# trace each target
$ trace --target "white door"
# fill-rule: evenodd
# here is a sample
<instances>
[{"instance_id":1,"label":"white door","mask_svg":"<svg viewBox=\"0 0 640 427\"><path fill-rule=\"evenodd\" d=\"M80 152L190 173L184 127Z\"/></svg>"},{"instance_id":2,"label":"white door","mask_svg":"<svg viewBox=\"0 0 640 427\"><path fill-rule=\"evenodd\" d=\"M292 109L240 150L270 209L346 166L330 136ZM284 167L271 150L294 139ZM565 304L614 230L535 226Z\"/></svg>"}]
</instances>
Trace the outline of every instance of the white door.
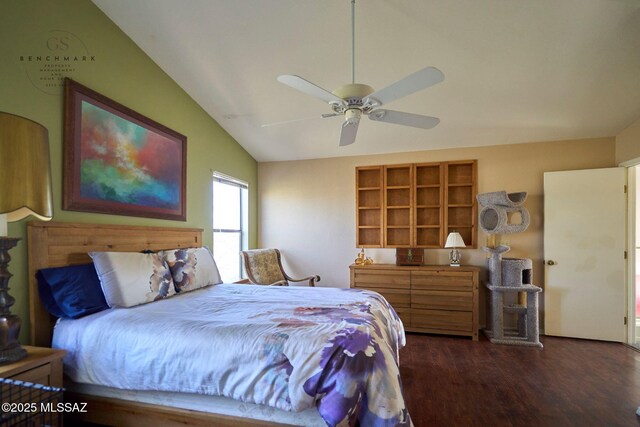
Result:
<instances>
[{"instance_id":1,"label":"white door","mask_svg":"<svg viewBox=\"0 0 640 427\"><path fill-rule=\"evenodd\" d=\"M625 318L625 284L626 196L624 189L626 182L626 168L608 168L573 171L549 172L544 174L544 234L545 280L544 300L545 304L545 334L549 335L624 342L626 334Z\"/></svg>"}]
</instances>

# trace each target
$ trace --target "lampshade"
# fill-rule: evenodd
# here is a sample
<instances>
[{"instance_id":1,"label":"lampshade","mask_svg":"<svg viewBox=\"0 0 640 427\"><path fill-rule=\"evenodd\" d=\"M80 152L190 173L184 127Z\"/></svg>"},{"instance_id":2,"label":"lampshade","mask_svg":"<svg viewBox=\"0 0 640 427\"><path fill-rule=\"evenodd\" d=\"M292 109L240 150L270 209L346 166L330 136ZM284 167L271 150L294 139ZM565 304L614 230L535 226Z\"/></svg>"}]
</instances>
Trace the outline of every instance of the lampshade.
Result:
<instances>
[{"instance_id":1,"label":"lampshade","mask_svg":"<svg viewBox=\"0 0 640 427\"><path fill-rule=\"evenodd\" d=\"M445 244L445 248L462 248L466 246L461 236L458 232L451 232L448 236Z\"/></svg>"},{"instance_id":2,"label":"lampshade","mask_svg":"<svg viewBox=\"0 0 640 427\"><path fill-rule=\"evenodd\" d=\"M48 130L38 123L22 117L6 113L0 111L0 216L6 215L6 220L0 217L0 236L5 235L6 221L11 222L21 220L30 214L42 220L50 220L53 215L48 137Z\"/></svg>"}]
</instances>

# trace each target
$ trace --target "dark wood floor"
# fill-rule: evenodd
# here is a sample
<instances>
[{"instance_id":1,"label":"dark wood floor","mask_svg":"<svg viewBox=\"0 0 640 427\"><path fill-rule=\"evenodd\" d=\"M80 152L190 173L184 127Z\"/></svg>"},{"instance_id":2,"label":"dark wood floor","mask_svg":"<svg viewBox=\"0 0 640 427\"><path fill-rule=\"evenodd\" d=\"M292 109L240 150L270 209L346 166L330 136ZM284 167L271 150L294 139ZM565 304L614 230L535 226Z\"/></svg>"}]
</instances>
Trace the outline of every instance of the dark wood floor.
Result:
<instances>
[{"instance_id":1,"label":"dark wood floor","mask_svg":"<svg viewBox=\"0 0 640 427\"><path fill-rule=\"evenodd\" d=\"M640 418L634 414L640 404L640 352L621 344L553 337L541 337L544 349L491 344L484 336L477 342L462 338L407 333L407 345L400 353L401 376L408 408L415 427L450 426L551 426L640 426Z\"/></svg>"}]
</instances>

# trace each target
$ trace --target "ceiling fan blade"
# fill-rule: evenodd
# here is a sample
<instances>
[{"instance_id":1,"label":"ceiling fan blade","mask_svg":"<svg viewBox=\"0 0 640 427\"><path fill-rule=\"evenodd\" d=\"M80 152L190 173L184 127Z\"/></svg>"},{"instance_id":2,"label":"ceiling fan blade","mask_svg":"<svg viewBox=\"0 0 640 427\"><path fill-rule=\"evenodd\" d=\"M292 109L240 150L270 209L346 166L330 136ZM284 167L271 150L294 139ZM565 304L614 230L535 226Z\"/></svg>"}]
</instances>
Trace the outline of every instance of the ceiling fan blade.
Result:
<instances>
[{"instance_id":1,"label":"ceiling fan blade","mask_svg":"<svg viewBox=\"0 0 640 427\"><path fill-rule=\"evenodd\" d=\"M300 77L296 75L282 75L277 77L278 81L290 87L319 99L327 103L337 103L344 104L343 100L332 93Z\"/></svg>"},{"instance_id":2,"label":"ceiling fan blade","mask_svg":"<svg viewBox=\"0 0 640 427\"><path fill-rule=\"evenodd\" d=\"M390 123L426 129L430 129L436 126L440 121L440 119L434 117L426 116L403 112L381 109L372 111L369 115L370 120Z\"/></svg>"},{"instance_id":3,"label":"ceiling fan blade","mask_svg":"<svg viewBox=\"0 0 640 427\"><path fill-rule=\"evenodd\" d=\"M277 126L292 123L309 120L316 119L321 119L343 115L340 113L326 113L328 114L317 115L310 117L301 118L282 121L263 124L260 126L264 128L267 127Z\"/></svg>"},{"instance_id":4,"label":"ceiling fan blade","mask_svg":"<svg viewBox=\"0 0 640 427\"><path fill-rule=\"evenodd\" d=\"M436 84L444 80L444 74L436 68L432 67L427 67L369 95L363 102L374 105L384 105L408 95L419 91Z\"/></svg>"},{"instance_id":5,"label":"ceiling fan blade","mask_svg":"<svg viewBox=\"0 0 640 427\"><path fill-rule=\"evenodd\" d=\"M354 143L356 136L360 120L359 118L352 118L347 120L343 123L340 138L339 146L346 146Z\"/></svg>"}]
</instances>

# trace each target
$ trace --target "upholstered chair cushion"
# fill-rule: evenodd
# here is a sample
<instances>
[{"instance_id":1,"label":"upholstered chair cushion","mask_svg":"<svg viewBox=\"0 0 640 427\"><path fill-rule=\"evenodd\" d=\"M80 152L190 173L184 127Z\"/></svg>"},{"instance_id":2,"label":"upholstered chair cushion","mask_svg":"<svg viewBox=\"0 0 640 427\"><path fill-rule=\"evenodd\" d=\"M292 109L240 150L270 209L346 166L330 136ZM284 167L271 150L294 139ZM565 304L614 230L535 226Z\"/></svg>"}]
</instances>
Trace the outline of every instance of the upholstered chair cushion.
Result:
<instances>
[{"instance_id":1,"label":"upholstered chair cushion","mask_svg":"<svg viewBox=\"0 0 640 427\"><path fill-rule=\"evenodd\" d=\"M268 285L286 279L280 269L276 252L274 249L259 249L257 250L253 250L245 251L248 263L247 268L251 273L257 283Z\"/></svg>"}]
</instances>

